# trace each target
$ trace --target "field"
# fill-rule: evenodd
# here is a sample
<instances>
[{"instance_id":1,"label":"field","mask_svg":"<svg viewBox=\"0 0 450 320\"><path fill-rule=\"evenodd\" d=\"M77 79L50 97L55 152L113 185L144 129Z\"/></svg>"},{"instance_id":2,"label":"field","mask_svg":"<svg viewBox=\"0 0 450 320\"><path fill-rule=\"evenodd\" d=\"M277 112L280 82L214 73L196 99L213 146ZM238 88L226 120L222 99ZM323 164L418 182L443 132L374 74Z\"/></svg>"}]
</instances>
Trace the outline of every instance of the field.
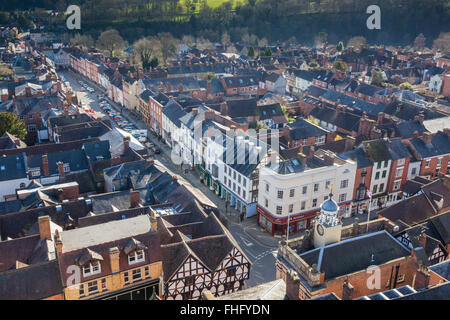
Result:
<instances>
[{"instance_id":1,"label":"field","mask_svg":"<svg viewBox=\"0 0 450 320\"><path fill-rule=\"evenodd\" d=\"M224 0L207 0L207 4L212 8L216 8L220 6L223 3L228 1ZM195 11L193 12L197 13L199 9L200 5L200 1L196 1L194 0L193 3L195 6ZM233 4L233 6L235 6L240 3L241 4L247 3L246 2L246 0L232 0ZM185 0L180 0L180 2L183 6L185 9Z\"/></svg>"}]
</instances>

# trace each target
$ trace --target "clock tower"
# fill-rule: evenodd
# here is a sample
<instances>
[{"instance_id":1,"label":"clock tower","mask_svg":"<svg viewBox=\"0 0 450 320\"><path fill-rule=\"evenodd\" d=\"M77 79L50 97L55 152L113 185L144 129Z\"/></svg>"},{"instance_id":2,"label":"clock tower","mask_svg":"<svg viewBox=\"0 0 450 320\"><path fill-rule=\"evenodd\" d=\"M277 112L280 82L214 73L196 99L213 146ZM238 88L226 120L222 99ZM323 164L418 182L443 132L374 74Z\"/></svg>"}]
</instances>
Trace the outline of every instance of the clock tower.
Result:
<instances>
[{"instance_id":1,"label":"clock tower","mask_svg":"<svg viewBox=\"0 0 450 320\"><path fill-rule=\"evenodd\" d=\"M320 213L315 219L314 228L314 247L321 247L331 243L339 242L341 238L342 223L338 215L339 206L337 204L332 198L333 195L330 192L330 197L322 203Z\"/></svg>"}]
</instances>

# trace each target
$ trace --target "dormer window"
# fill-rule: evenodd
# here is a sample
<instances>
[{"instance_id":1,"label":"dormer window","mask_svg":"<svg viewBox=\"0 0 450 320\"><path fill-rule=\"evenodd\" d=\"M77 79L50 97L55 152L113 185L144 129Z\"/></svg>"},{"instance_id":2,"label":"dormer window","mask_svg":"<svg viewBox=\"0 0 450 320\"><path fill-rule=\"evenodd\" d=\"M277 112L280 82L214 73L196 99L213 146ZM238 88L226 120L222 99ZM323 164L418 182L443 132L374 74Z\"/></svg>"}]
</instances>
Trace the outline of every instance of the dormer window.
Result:
<instances>
[{"instance_id":1,"label":"dormer window","mask_svg":"<svg viewBox=\"0 0 450 320\"><path fill-rule=\"evenodd\" d=\"M129 265L135 264L141 262L143 262L145 259L145 255L144 250L137 250L133 252L132 252L128 255L128 259Z\"/></svg>"},{"instance_id":2,"label":"dormer window","mask_svg":"<svg viewBox=\"0 0 450 320\"><path fill-rule=\"evenodd\" d=\"M101 272L101 266L99 261L93 261L87 264L82 267L83 271L83 275L84 277L88 277L93 275L98 274Z\"/></svg>"},{"instance_id":3,"label":"dormer window","mask_svg":"<svg viewBox=\"0 0 450 320\"><path fill-rule=\"evenodd\" d=\"M101 267L100 263L103 259L103 257L98 253L91 250L87 248L85 248L82 254L76 259L76 263L82 270L84 278L85 277L89 277L100 273L101 271Z\"/></svg>"}]
</instances>

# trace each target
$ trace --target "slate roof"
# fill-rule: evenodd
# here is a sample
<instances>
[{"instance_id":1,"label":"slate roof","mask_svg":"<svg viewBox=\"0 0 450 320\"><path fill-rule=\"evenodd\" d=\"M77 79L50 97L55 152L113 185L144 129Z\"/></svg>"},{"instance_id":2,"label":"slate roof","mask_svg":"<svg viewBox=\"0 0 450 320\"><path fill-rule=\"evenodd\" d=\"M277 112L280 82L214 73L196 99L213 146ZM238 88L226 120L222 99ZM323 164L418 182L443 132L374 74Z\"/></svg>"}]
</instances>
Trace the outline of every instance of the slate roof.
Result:
<instances>
[{"instance_id":1,"label":"slate roof","mask_svg":"<svg viewBox=\"0 0 450 320\"><path fill-rule=\"evenodd\" d=\"M255 116L259 116L259 111L257 105L257 100L255 97L254 99L240 100L232 100L226 101L227 107L227 111L228 115L232 118L245 117Z\"/></svg>"},{"instance_id":2,"label":"slate roof","mask_svg":"<svg viewBox=\"0 0 450 320\"><path fill-rule=\"evenodd\" d=\"M412 157L412 156L407 147L404 143L402 143L401 139L394 139L390 141L389 148L389 153L390 153L393 160L408 158Z\"/></svg>"},{"instance_id":3,"label":"slate roof","mask_svg":"<svg viewBox=\"0 0 450 320\"><path fill-rule=\"evenodd\" d=\"M96 225L92 225L87 227L68 230L61 232L60 235L63 245L62 253L65 253L110 242L115 240L122 239L146 233L152 231L150 217L146 215L142 215L124 220L113 221L106 223Z\"/></svg>"},{"instance_id":4,"label":"slate roof","mask_svg":"<svg viewBox=\"0 0 450 320\"><path fill-rule=\"evenodd\" d=\"M448 281L450 281L450 260L447 260L429 267L430 270L434 272Z\"/></svg>"},{"instance_id":5,"label":"slate roof","mask_svg":"<svg viewBox=\"0 0 450 320\"><path fill-rule=\"evenodd\" d=\"M37 300L51 297L59 294L63 294L63 285L57 259L52 261L37 264L1 273L0 274L0 300Z\"/></svg>"},{"instance_id":6,"label":"slate roof","mask_svg":"<svg viewBox=\"0 0 450 320\"><path fill-rule=\"evenodd\" d=\"M87 157L92 161L94 161L101 157L103 159L110 159L111 157L109 141L93 141L95 142L90 142L83 144L83 149L86 154Z\"/></svg>"},{"instance_id":7,"label":"slate roof","mask_svg":"<svg viewBox=\"0 0 450 320\"><path fill-rule=\"evenodd\" d=\"M170 100L165 106L162 111L163 114L180 129L181 125L180 118L181 118L186 115L186 113L183 109L176 101L172 100Z\"/></svg>"},{"instance_id":8,"label":"slate roof","mask_svg":"<svg viewBox=\"0 0 450 320\"><path fill-rule=\"evenodd\" d=\"M281 106L278 102L274 104L266 105L262 105L258 107L259 111L260 119L261 120L271 119L275 117L284 117L284 115L282 111ZM287 120L284 121L287 122Z\"/></svg>"},{"instance_id":9,"label":"slate roof","mask_svg":"<svg viewBox=\"0 0 450 320\"><path fill-rule=\"evenodd\" d=\"M53 94L55 95L41 97L21 98L15 100L17 113L19 115L26 115L34 113L40 113L49 109L48 105L50 104L56 108L58 99L57 94Z\"/></svg>"},{"instance_id":10,"label":"slate roof","mask_svg":"<svg viewBox=\"0 0 450 320\"><path fill-rule=\"evenodd\" d=\"M413 121L407 121L396 124L395 129L396 135L405 139L413 137L414 134L417 130L418 136L422 136L424 132L428 132L428 131L425 127L420 121L416 120L411 120Z\"/></svg>"},{"instance_id":11,"label":"slate roof","mask_svg":"<svg viewBox=\"0 0 450 320\"><path fill-rule=\"evenodd\" d=\"M48 154L48 162L49 176L54 175L59 173L57 163L59 162L68 163L71 171L79 171L86 170L89 168L85 153L81 150L72 150L70 151L66 151L55 153ZM41 176L44 176L42 156L29 156L27 162L28 168L40 168L40 172Z\"/></svg>"},{"instance_id":12,"label":"slate roof","mask_svg":"<svg viewBox=\"0 0 450 320\"><path fill-rule=\"evenodd\" d=\"M122 210L129 209L130 205L129 196L129 189L124 191L120 191L101 194L95 195L89 197L92 201L92 212L95 214L100 213L104 213L114 211L113 207L119 209L117 210Z\"/></svg>"},{"instance_id":13,"label":"slate roof","mask_svg":"<svg viewBox=\"0 0 450 320\"><path fill-rule=\"evenodd\" d=\"M420 223L436 214L435 208L431 205L429 201L424 194L418 194L394 204L389 207L384 208L377 214L388 219L392 221L397 224L406 224L410 226Z\"/></svg>"},{"instance_id":14,"label":"slate roof","mask_svg":"<svg viewBox=\"0 0 450 320\"><path fill-rule=\"evenodd\" d=\"M226 77L222 78L227 88L243 87L252 86L257 86L258 84L258 80L256 77L252 76L234 76L232 77Z\"/></svg>"},{"instance_id":15,"label":"slate roof","mask_svg":"<svg viewBox=\"0 0 450 320\"><path fill-rule=\"evenodd\" d=\"M424 115L424 119L428 120L445 117L445 115L440 113L433 110L414 105L410 103L402 101L395 101L385 107L384 109L379 111L391 115L403 120L408 121L414 120L414 117L422 112Z\"/></svg>"},{"instance_id":16,"label":"slate roof","mask_svg":"<svg viewBox=\"0 0 450 320\"><path fill-rule=\"evenodd\" d=\"M450 282L446 282L441 284L440 284L412 294L406 295L397 299L398 300L447 300L450 295Z\"/></svg>"},{"instance_id":17,"label":"slate roof","mask_svg":"<svg viewBox=\"0 0 450 320\"><path fill-rule=\"evenodd\" d=\"M310 116L322 121L335 125L339 129L345 129L343 130L358 132L360 120L361 117L352 113L343 111L339 111L335 109L326 107L321 108L317 107L310 112Z\"/></svg>"},{"instance_id":18,"label":"slate roof","mask_svg":"<svg viewBox=\"0 0 450 320\"><path fill-rule=\"evenodd\" d=\"M10 180L23 179L27 177L24 154L17 154L19 155L4 156L0 157L0 181L6 181Z\"/></svg>"},{"instance_id":19,"label":"slate roof","mask_svg":"<svg viewBox=\"0 0 450 320\"><path fill-rule=\"evenodd\" d=\"M306 139L310 137L316 137L325 135L329 132L325 130L316 125L315 125L310 122L303 119L302 119L288 125L290 128L289 132L289 136L290 140L293 140Z\"/></svg>"},{"instance_id":20,"label":"slate roof","mask_svg":"<svg viewBox=\"0 0 450 320\"><path fill-rule=\"evenodd\" d=\"M1 138L0 136L0 149L10 149L25 148L27 145L22 141L15 136L7 132L5 132Z\"/></svg>"},{"instance_id":21,"label":"slate roof","mask_svg":"<svg viewBox=\"0 0 450 320\"><path fill-rule=\"evenodd\" d=\"M422 138L415 138L410 140L410 143L422 158L426 158L440 155L444 155L450 153L450 137L443 132L439 132L433 135L431 140L431 144L427 145Z\"/></svg>"},{"instance_id":22,"label":"slate roof","mask_svg":"<svg viewBox=\"0 0 450 320\"><path fill-rule=\"evenodd\" d=\"M366 157L364 150L361 148L355 148L355 149L339 154L338 156L345 160L349 159L353 160L357 162L357 168L364 168L373 166L373 161Z\"/></svg>"},{"instance_id":23,"label":"slate roof","mask_svg":"<svg viewBox=\"0 0 450 320\"><path fill-rule=\"evenodd\" d=\"M157 91L159 91L161 82L164 87L164 92L168 83L169 83L172 91L178 91L179 85L182 84L183 86L183 90L188 91L198 90L201 89L198 81L193 77L177 77L173 78L163 78L148 80L143 80L145 88Z\"/></svg>"},{"instance_id":24,"label":"slate roof","mask_svg":"<svg viewBox=\"0 0 450 320\"><path fill-rule=\"evenodd\" d=\"M319 271L325 273L325 280L330 280L334 278L360 271L364 271L371 265L381 265L393 260L404 257L410 256L411 252L394 239L390 234L384 230L382 231L368 234L324 246L299 255L303 260L311 266L315 263Z\"/></svg>"}]
</instances>

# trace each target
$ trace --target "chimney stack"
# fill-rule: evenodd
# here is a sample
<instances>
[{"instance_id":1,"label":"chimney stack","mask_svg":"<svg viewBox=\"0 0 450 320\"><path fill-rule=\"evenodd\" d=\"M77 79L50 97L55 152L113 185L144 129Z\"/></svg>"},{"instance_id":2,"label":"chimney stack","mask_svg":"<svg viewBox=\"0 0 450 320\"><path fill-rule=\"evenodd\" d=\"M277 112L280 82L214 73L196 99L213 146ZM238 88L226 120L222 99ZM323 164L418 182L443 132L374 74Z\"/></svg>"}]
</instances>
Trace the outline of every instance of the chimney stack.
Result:
<instances>
[{"instance_id":1,"label":"chimney stack","mask_svg":"<svg viewBox=\"0 0 450 320\"><path fill-rule=\"evenodd\" d=\"M425 144L427 145L431 144L432 137L431 133L427 132L424 132L423 137L424 138L422 138Z\"/></svg>"},{"instance_id":2,"label":"chimney stack","mask_svg":"<svg viewBox=\"0 0 450 320\"><path fill-rule=\"evenodd\" d=\"M120 250L117 248L119 247L111 247L113 248L109 248L109 254L111 269L111 273L114 274L120 272L120 263L119 265Z\"/></svg>"},{"instance_id":3,"label":"chimney stack","mask_svg":"<svg viewBox=\"0 0 450 320\"><path fill-rule=\"evenodd\" d=\"M421 112L419 114L419 119L418 119L421 124L423 124L424 120L424 114L425 113Z\"/></svg>"},{"instance_id":4,"label":"chimney stack","mask_svg":"<svg viewBox=\"0 0 450 320\"><path fill-rule=\"evenodd\" d=\"M381 125L383 122L384 114L383 112L379 112L378 115L377 121L377 125Z\"/></svg>"},{"instance_id":5,"label":"chimney stack","mask_svg":"<svg viewBox=\"0 0 450 320\"><path fill-rule=\"evenodd\" d=\"M50 240L51 238L50 219L50 218L47 214L46 216L42 216L38 217L38 221L40 237L41 240Z\"/></svg>"},{"instance_id":6,"label":"chimney stack","mask_svg":"<svg viewBox=\"0 0 450 320\"><path fill-rule=\"evenodd\" d=\"M306 160L307 158L305 154L303 153L299 153L298 156L299 159L302 164L302 165L306 165Z\"/></svg>"},{"instance_id":7,"label":"chimney stack","mask_svg":"<svg viewBox=\"0 0 450 320\"><path fill-rule=\"evenodd\" d=\"M129 196L130 200L130 208L133 208L138 207L138 206L140 202L140 195L139 191L135 191L131 189L130 192Z\"/></svg>"},{"instance_id":8,"label":"chimney stack","mask_svg":"<svg viewBox=\"0 0 450 320\"><path fill-rule=\"evenodd\" d=\"M349 151L352 150L355 144L355 138L352 136L347 136L345 139L345 151Z\"/></svg>"},{"instance_id":9,"label":"chimney stack","mask_svg":"<svg viewBox=\"0 0 450 320\"><path fill-rule=\"evenodd\" d=\"M196 116L198 113L198 108L193 108L191 112L192 112L192 115Z\"/></svg>"},{"instance_id":10,"label":"chimney stack","mask_svg":"<svg viewBox=\"0 0 450 320\"><path fill-rule=\"evenodd\" d=\"M154 164L154 158L152 157L148 158L146 161L146 166L144 167L148 168Z\"/></svg>"},{"instance_id":11,"label":"chimney stack","mask_svg":"<svg viewBox=\"0 0 450 320\"><path fill-rule=\"evenodd\" d=\"M42 155L42 160L43 172L44 176L49 176L49 171L48 160L48 156L49 155L46 154Z\"/></svg>"},{"instance_id":12,"label":"chimney stack","mask_svg":"<svg viewBox=\"0 0 450 320\"><path fill-rule=\"evenodd\" d=\"M59 161L57 164L58 168L59 177L64 177L65 175L64 170L64 166L63 162Z\"/></svg>"},{"instance_id":13,"label":"chimney stack","mask_svg":"<svg viewBox=\"0 0 450 320\"><path fill-rule=\"evenodd\" d=\"M130 138L131 137L127 136L123 138L123 152L127 151L129 149L130 143Z\"/></svg>"},{"instance_id":14,"label":"chimney stack","mask_svg":"<svg viewBox=\"0 0 450 320\"><path fill-rule=\"evenodd\" d=\"M346 280L343 285L342 296L342 300L352 300L353 298L354 291L354 287Z\"/></svg>"},{"instance_id":15,"label":"chimney stack","mask_svg":"<svg viewBox=\"0 0 450 320\"><path fill-rule=\"evenodd\" d=\"M170 93L171 91L171 85L168 81L166 84L166 93Z\"/></svg>"},{"instance_id":16,"label":"chimney stack","mask_svg":"<svg viewBox=\"0 0 450 320\"><path fill-rule=\"evenodd\" d=\"M309 157L314 157L315 151L314 146L310 146L309 151Z\"/></svg>"},{"instance_id":17,"label":"chimney stack","mask_svg":"<svg viewBox=\"0 0 450 320\"><path fill-rule=\"evenodd\" d=\"M429 284L430 280L430 276L429 272L426 267L420 266L418 270L417 269L416 274L414 282L414 289L421 289L426 288Z\"/></svg>"},{"instance_id":18,"label":"chimney stack","mask_svg":"<svg viewBox=\"0 0 450 320\"><path fill-rule=\"evenodd\" d=\"M64 200L64 192L62 188L59 188L57 191L58 200L61 202Z\"/></svg>"},{"instance_id":19,"label":"chimney stack","mask_svg":"<svg viewBox=\"0 0 450 320\"><path fill-rule=\"evenodd\" d=\"M228 114L228 107L226 102L222 102L220 105L220 111L222 115L227 116Z\"/></svg>"}]
</instances>

